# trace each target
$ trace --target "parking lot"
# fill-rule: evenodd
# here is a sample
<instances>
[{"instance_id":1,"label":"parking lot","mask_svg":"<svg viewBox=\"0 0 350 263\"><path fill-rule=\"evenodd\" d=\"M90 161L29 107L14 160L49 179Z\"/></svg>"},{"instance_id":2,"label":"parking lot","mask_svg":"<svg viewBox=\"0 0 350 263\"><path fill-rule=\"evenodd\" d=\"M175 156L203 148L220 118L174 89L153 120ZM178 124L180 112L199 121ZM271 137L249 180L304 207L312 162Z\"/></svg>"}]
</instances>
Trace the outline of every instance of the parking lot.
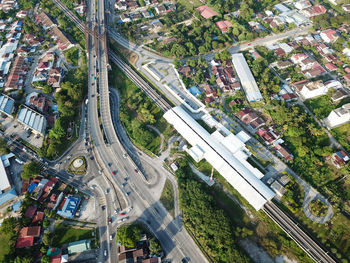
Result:
<instances>
[{"instance_id":1,"label":"parking lot","mask_svg":"<svg viewBox=\"0 0 350 263\"><path fill-rule=\"evenodd\" d=\"M30 130L25 130L25 129L24 125L19 123L17 120L10 117L3 118L5 117L1 116L0 118L0 122L5 130L5 134L8 136L12 135L16 135L20 137L22 139L34 146L34 147L39 148L42 146L44 137L40 136L37 136L29 131Z\"/></svg>"}]
</instances>

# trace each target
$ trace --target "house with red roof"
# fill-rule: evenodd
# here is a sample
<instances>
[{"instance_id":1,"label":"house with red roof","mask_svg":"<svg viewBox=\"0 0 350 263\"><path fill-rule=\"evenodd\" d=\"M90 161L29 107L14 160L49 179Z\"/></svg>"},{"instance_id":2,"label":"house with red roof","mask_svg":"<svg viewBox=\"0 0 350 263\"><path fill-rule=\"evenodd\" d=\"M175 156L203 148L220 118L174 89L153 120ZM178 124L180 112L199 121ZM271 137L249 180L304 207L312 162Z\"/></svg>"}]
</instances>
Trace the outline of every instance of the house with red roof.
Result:
<instances>
[{"instance_id":1,"label":"house with red roof","mask_svg":"<svg viewBox=\"0 0 350 263\"><path fill-rule=\"evenodd\" d=\"M336 41L338 38L339 37L337 33L334 29L328 29L326 30L325 30L320 33L320 37L322 38L324 42L328 43L332 43Z\"/></svg>"},{"instance_id":2,"label":"house with red roof","mask_svg":"<svg viewBox=\"0 0 350 263\"><path fill-rule=\"evenodd\" d=\"M256 133L265 143L267 145L269 145L274 143L281 137L276 133L274 132L273 128L268 129L262 128L261 128L257 130Z\"/></svg>"},{"instance_id":3,"label":"house with red roof","mask_svg":"<svg viewBox=\"0 0 350 263\"><path fill-rule=\"evenodd\" d=\"M329 62L330 63L325 64L325 66L329 71L333 71L337 70L337 68L334 64Z\"/></svg>"},{"instance_id":4,"label":"house with red roof","mask_svg":"<svg viewBox=\"0 0 350 263\"><path fill-rule=\"evenodd\" d=\"M333 154L331 159L334 165L338 168L340 168L346 164L350 159L347 153L342 150Z\"/></svg>"},{"instance_id":5,"label":"house with red roof","mask_svg":"<svg viewBox=\"0 0 350 263\"><path fill-rule=\"evenodd\" d=\"M37 211L36 215L35 216L32 221L33 225L35 223L42 222L44 217L44 212L40 211Z\"/></svg>"},{"instance_id":6,"label":"house with red roof","mask_svg":"<svg viewBox=\"0 0 350 263\"><path fill-rule=\"evenodd\" d=\"M205 5L203 6L201 6L195 9L199 11L201 16L206 19L209 19L210 18L218 15L218 13L213 10L209 7Z\"/></svg>"},{"instance_id":7,"label":"house with red roof","mask_svg":"<svg viewBox=\"0 0 350 263\"><path fill-rule=\"evenodd\" d=\"M305 15L305 16L310 18L313 17L320 15L325 14L327 10L324 6L320 5L316 5L302 10L301 13Z\"/></svg>"},{"instance_id":8,"label":"house with red roof","mask_svg":"<svg viewBox=\"0 0 350 263\"><path fill-rule=\"evenodd\" d=\"M21 238L33 236L34 237L38 237L40 236L41 226L30 226L28 227L24 227L20 230L19 235L18 237Z\"/></svg>"},{"instance_id":9,"label":"house with red roof","mask_svg":"<svg viewBox=\"0 0 350 263\"><path fill-rule=\"evenodd\" d=\"M232 23L226 20L222 20L224 21L219 21L215 23L216 25L223 33L228 31L228 29L232 27Z\"/></svg>"},{"instance_id":10,"label":"house with red roof","mask_svg":"<svg viewBox=\"0 0 350 263\"><path fill-rule=\"evenodd\" d=\"M35 206L29 206L26 211L24 215L25 217L29 218L33 218L35 213L37 209L37 207Z\"/></svg>"},{"instance_id":11,"label":"house with red roof","mask_svg":"<svg viewBox=\"0 0 350 263\"><path fill-rule=\"evenodd\" d=\"M18 238L16 244L16 248L30 247L33 246L34 242L34 236L30 236L28 237Z\"/></svg>"},{"instance_id":12,"label":"house with red roof","mask_svg":"<svg viewBox=\"0 0 350 263\"><path fill-rule=\"evenodd\" d=\"M273 147L276 151L278 155L284 159L285 161L289 161L290 160L294 157L289 151L283 144L278 144Z\"/></svg>"}]
</instances>

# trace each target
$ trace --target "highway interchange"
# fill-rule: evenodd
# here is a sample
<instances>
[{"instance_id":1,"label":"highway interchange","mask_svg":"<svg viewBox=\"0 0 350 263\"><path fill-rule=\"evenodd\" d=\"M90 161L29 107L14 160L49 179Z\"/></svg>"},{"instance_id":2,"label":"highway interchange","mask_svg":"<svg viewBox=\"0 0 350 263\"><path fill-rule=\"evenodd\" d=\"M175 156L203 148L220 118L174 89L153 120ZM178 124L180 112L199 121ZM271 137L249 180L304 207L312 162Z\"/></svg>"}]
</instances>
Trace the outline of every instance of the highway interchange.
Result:
<instances>
[{"instance_id":1,"label":"highway interchange","mask_svg":"<svg viewBox=\"0 0 350 263\"><path fill-rule=\"evenodd\" d=\"M90 1L88 8L88 21L87 25L82 24L74 14L58 1L53 2L84 32L90 32L87 36L87 50L89 61L89 88L87 104L87 126L89 138L84 139L92 142L92 150L99 167L97 171L102 171L103 176L98 176L97 187L89 186L93 189L92 193L98 196L104 195L106 202L106 209L99 221L101 240L101 251L98 262L117 262L117 248L114 241L109 238L111 234L114 238L118 221L115 217L115 210L132 209L127 218L131 220L137 219L145 223L160 241L167 256L175 262L181 262L181 258L188 257L194 262L208 262L181 224L178 212L174 220L159 202L159 192L154 189L161 189L160 185L149 183L160 181L157 174L143 174L139 168L140 162L136 165L130 154L136 155L136 151L129 145L124 144L126 140L119 140L121 132L118 132L118 119L115 115L119 109L112 109L113 115L111 115L110 92L108 84L108 57L164 111L170 110L171 106L119 57L113 51L107 49L106 42L105 9L103 0ZM336 262L286 215L272 203L268 203L264 208L265 212L305 250L316 262ZM112 223L107 222L109 218L115 218ZM110 193L105 192L107 188L111 189ZM108 7L112 4L107 1ZM88 189L81 189L88 192Z\"/></svg>"}]
</instances>

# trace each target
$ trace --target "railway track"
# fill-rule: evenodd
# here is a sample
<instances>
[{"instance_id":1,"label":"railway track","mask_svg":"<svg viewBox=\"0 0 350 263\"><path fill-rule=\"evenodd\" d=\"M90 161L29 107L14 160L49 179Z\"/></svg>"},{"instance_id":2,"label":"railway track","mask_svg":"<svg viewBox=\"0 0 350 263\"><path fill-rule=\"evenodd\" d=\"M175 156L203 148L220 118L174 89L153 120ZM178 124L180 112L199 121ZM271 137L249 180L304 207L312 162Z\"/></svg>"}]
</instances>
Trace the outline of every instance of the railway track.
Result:
<instances>
[{"instance_id":1,"label":"railway track","mask_svg":"<svg viewBox=\"0 0 350 263\"><path fill-rule=\"evenodd\" d=\"M269 201L263 206L263 211L291 237L315 262L324 263L335 263L338 261L335 260L326 252L306 233L286 214L274 204ZM116 54L112 50L108 50L108 54L110 58L139 88L145 92L147 96L151 99L165 112L171 109L171 107L159 94L126 63ZM92 34L85 26L67 7L57 0L52 1L76 24L79 29L85 33ZM103 92L109 96L108 92Z\"/></svg>"}]
</instances>

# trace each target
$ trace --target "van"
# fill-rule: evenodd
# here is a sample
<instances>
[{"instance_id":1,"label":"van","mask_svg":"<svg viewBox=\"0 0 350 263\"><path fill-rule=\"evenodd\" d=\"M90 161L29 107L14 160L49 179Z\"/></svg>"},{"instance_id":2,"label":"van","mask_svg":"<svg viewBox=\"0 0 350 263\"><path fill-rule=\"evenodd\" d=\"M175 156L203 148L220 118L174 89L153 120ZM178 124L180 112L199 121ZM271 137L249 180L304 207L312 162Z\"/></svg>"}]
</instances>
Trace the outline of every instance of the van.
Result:
<instances>
[{"instance_id":1,"label":"van","mask_svg":"<svg viewBox=\"0 0 350 263\"><path fill-rule=\"evenodd\" d=\"M24 162L18 158L16 158L15 161L20 164L23 164Z\"/></svg>"}]
</instances>

